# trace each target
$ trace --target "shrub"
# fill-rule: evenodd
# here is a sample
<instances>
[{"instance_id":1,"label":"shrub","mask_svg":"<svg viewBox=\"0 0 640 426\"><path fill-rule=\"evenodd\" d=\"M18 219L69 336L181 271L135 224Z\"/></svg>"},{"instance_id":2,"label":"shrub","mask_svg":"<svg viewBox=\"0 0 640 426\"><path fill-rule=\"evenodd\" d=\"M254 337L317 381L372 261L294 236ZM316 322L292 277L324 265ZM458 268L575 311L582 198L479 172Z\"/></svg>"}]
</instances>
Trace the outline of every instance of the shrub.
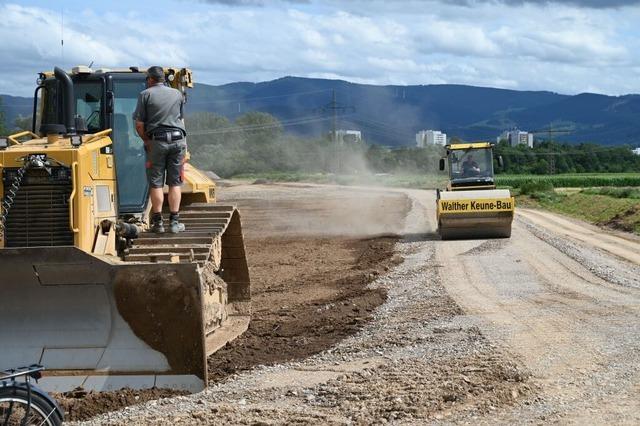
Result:
<instances>
[{"instance_id":1,"label":"shrub","mask_svg":"<svg viewBox=\"0 0 640 426\"><path fill-rule=\"evenodd\" d=\"M547 180L539 180L537 181L528 181L524 183L520 186L520 194L525 195L530 195L536 193L547 192L551 192L554 188L553 184Z\"/></svg>"},{"instance_id":2,"label":"shrub","mask_svg":"<svg viewBox=\"0 0 640 426\"><path fill-rule=\"evenodd\" d=\"M538 191L531 193L530 197L543 203L546 202L556 202L567 196L564 194L559 194L554 191Z\"/></svg>"},{"instance_id":3,"label":"shrub","mask_svg":"<svg viewBox=\"0 0 640 426\"><path fill-rule=\"evenodd\" d=\"M593 195L604 195L616 198L640 199L640 188L634 187L604 187L600 188L586 188L581 191L586 194Z\"/></svg>"}]
</instances>

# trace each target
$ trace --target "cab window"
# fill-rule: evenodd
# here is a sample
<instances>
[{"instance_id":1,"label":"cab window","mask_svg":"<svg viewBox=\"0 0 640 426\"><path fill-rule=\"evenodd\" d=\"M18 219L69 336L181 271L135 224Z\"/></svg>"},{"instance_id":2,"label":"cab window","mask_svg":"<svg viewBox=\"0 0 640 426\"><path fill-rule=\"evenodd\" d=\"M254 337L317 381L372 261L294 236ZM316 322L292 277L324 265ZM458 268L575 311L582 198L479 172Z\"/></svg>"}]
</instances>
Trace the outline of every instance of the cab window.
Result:
<instances>
[{"instance_id":1,"label":"cab window","mask_svg":"<svg viewBox=\"0 0 640 426\"><path fill-rule=\"evenodd\" d=\"M121 213L137 213L143 210L148 200L148 186L146 176L144 144L135 130L135 125L132 116L137 104L138 95L145 87L145 81L141 79L125 79L119 78L113 80L114 105L113 118L113 131L112 136L114 144L117 178L119 186L119 205Z\"/></svg>"},{"instance_id":2,"label":"cab window","mask_svg":"<svg viewBox=\"0 0 640 426\"><path fill-rule=\"evenodd\" d=\"M83 81L74 83L74 92L76 100L76 114L84 118L89 133L94 133L103 129L101 109L103 96L103 90L102 81Z\"/></svg>"}]
</instances>

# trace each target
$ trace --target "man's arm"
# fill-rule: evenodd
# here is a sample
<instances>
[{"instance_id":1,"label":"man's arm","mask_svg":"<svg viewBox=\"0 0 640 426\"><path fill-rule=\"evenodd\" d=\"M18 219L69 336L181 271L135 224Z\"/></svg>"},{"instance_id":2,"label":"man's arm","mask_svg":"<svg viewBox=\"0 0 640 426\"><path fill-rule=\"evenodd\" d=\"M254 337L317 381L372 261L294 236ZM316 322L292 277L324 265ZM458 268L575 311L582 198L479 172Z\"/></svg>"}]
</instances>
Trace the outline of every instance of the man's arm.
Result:
<instances>
[{"instance_id":1,"label":"man's arm","mask_svg":"<svg viewBox=\"0 0 640 426\"><path fill-rule=\"evenodd\" d=\"M146 141L147 137L145 133L145 125L144 123L146 119L146 103L141 92L138 97L136 108L133 114L133 118L135 122L135 128L137 133L143 141Z\"/></svg>"},{"instance_id":2,"label":"man's arm","mask_svg":"<svg viewBox=\"0 0 640 426\"><path fill-rule=\"evenodd\" d=\"M142 140L143 138L143 141L147 139L147 137L145 133L145 129L144 122L140 121L136 121L135 124L135 128L137 133Z\"/></svg>"},{"instance_id":3,"label":"man's arm","mask_svg":"<svg viewBox=\"0 0 640 426\"><path fill-rule=\"evenodd\" d=\"M185 126L184 113L184 105L186 101L186 99L184 95L180 94L181 98L180 107L180 114L179 118L181 121L183 126Z\"/></svg>"}]
</instances>

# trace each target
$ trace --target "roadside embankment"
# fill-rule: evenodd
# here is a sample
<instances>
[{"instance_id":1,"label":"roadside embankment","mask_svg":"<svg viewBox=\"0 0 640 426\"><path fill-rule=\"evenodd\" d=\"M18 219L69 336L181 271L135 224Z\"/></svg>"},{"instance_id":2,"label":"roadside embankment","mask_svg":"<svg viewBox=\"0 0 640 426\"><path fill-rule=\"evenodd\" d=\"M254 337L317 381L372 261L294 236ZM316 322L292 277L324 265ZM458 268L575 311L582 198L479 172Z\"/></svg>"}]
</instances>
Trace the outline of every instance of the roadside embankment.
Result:
<instances>
[{"instance_id":1,"label":"roadside embankment","mask_svg":"<svg viewBox=\"0 0 640 426\"><path fill-rule=\"evenodd\" d=\"M519 195L517 199L517 206L544 209L586 221L590 223L604 227L632 233L640 234L640 189L631 187L618 188L604 187L602 188L588 188L569 191L564 191L560 189L546 188Z\"/></svg>"}]
</instances>

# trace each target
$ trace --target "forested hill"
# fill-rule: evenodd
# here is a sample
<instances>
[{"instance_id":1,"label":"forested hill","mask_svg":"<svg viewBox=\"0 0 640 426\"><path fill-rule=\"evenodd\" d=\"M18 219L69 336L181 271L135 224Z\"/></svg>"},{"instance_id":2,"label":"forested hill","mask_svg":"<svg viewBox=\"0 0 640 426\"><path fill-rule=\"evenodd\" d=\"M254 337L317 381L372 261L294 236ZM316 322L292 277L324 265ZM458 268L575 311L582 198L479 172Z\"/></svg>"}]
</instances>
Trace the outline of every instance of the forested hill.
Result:
<instances>
[{"instance_id":1,"label":"forested hill","mask_svg":"<svg viewBox=\"0 0 640 426\"><path fill-rule=\"evenodd\" d=\"M423 129L437 129L466 140L486 139L494 140L502 131L516 127L524 130L541 132L538 137L548 139L547 129L571 130L570 134L552 133L553 140L576 142L591 142L608 145L629 144L640 145L640 95L630 95L618 97L590 94L570 96L547 92L518 91L457 85L399 86L377 86L356 84L343 81L287 77L269 82L259 83L236 83L220 86L197 85L191 99L190 110L218 112L231 118L251 110L257 110L271 113L285 123L290 122L290 129L303 134L312 134L330 129L330 121L310 121L330 117L333 89L336 94L339 117L338 127L362 130L365 139L385 145L409 145L414 143L416 132Z\"/></svg>"},{"instance_id":2,"label":"forested hill","mask_svg":"<svg viewBox=\"0 0 640 426\"><path fill-rule=\"evenodd\" d=\"M504 130L516 127L527 131L540 131L539 138L549 138L544 129L552 128L572 131L566 134L554 133L550 136L556 141L591 142L608 145L629 144L635 146L640 145L640 95L612 96L585 94L570 96L541 91L519 91L456 85L402 86L380 86L356 84L338 80L286 77L274 81L259 83L235 83L218 86L199 84L191 91L187 112L208 111L224 115L231 119L250 111L263 111L276 116L288 131L310 136L316 136L327 132L331 127L332 97L334 90L337 102L338 127L361 130L366 140L384 145L414 145L416 131L423 129L439 129L452 136L468 140L486 139L493 140ZM7 124L11 124L18 114L28 115L31 111L30 98L2 97Z\"/></svg>"}]
</instances>

